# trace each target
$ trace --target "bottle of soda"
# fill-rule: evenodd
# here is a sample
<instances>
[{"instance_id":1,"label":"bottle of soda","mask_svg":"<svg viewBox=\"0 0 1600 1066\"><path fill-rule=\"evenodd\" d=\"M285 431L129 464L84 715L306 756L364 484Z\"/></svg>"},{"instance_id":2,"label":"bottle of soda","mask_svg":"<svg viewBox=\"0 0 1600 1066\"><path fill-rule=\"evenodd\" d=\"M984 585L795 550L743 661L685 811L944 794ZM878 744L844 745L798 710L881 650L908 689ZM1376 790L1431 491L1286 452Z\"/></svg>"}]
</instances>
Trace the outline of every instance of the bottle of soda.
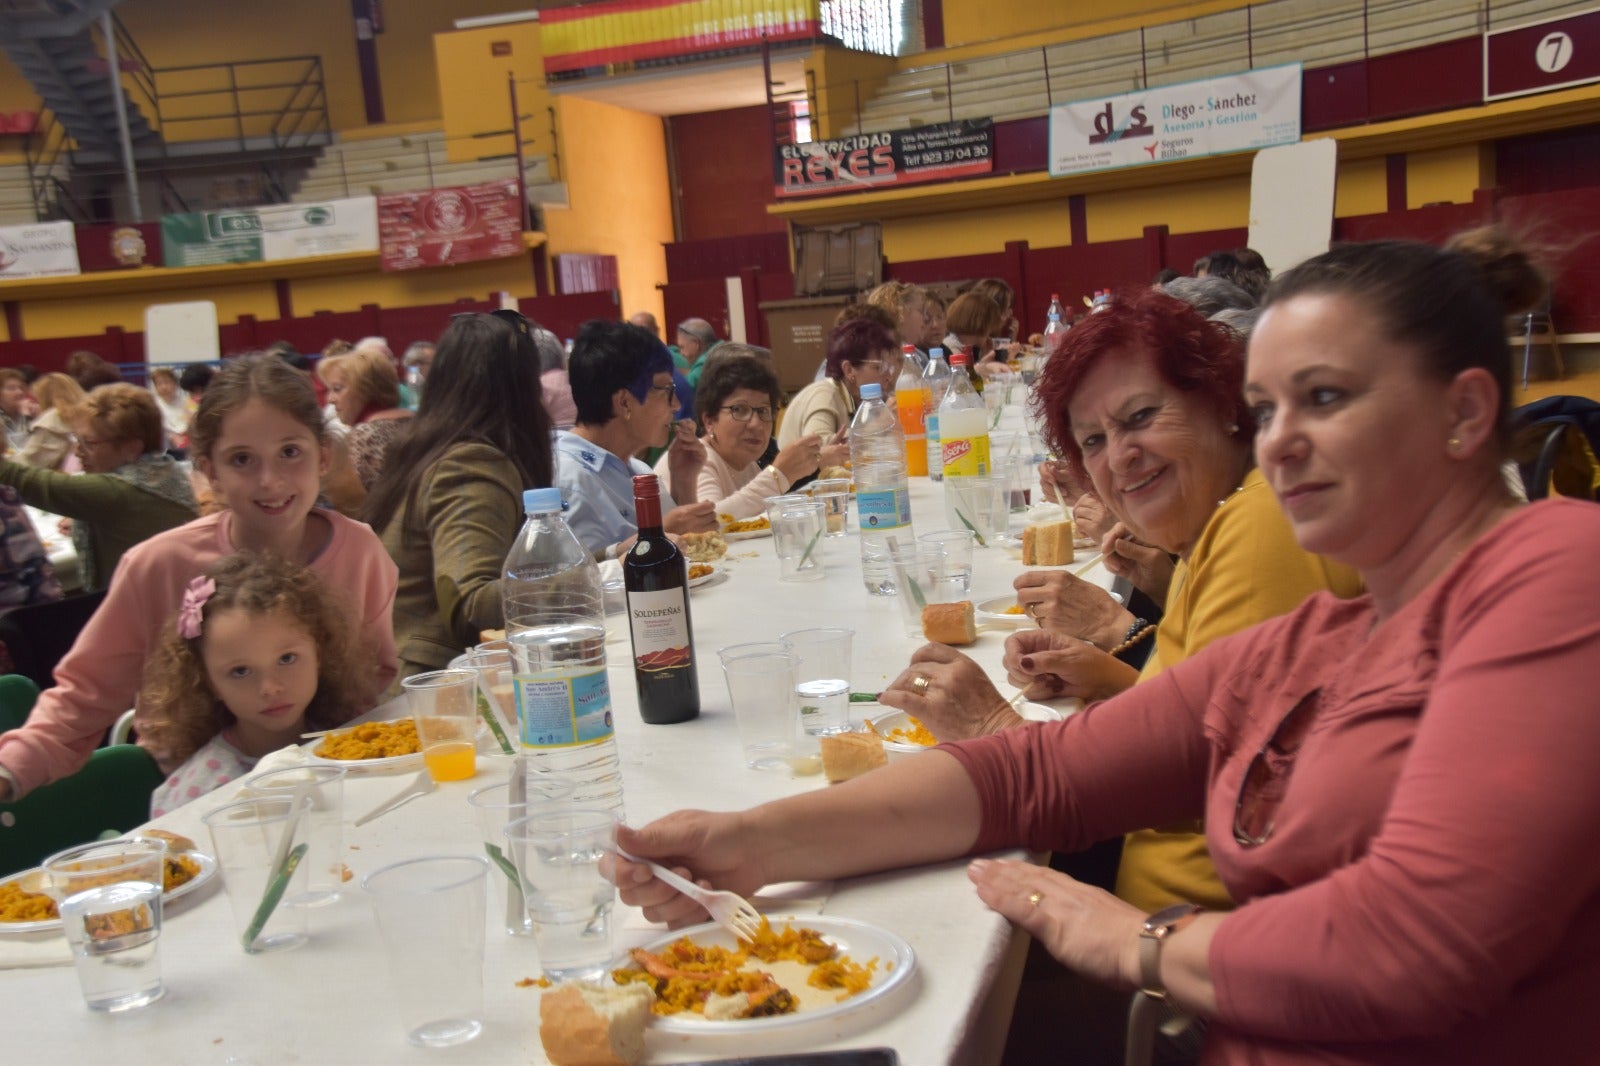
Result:
<instances>
[{"instance_id":1,"label":"bottle of soda","mask_svg":"<svg viewBox=\"0 0 1600 1066\"><path fill-rule=\"evenodd\" d=\"M699 717L700 704L687 581L687 564L681 551L666 535L662 526L659 479L655 474L634 476L633 482L639 537L624 557L623 568L637 688L641 717L648 724L673 724Z\"/></svg>"},{"instance_id":2,"label":"bottle of soda","mask_svg":"<svg viewBox=\"0 0 1600 1066\"><path fill-rule=\"evenodd\" d=\"M560 490L542 487L524 492L525 523L506 558L502 594L507 636L511 648L521 749L527 757L528 776L547 775L573 781L575 801L582 805L613 809L622 815L623 794L605 659L606 634L601 584L597 564L563 520Z\"/></svg>"},{"instance_id":3,"label":"bottle of soda","mask_svg":"<svg viewBox=\"0 0 1600 1066\"><path fill-rule=\"evenodd\" d=\"M902 544L914 541L906 470L905 447L898 417L883 400L881 385L874 382L861 385L861 402L850 427L849 438L859 520L863 581L871 595L892 595L896 586L888 551L888 540L897 536Z\"/></svg>"},{"instance_id":4,"label":"bottle of soda","mask_svg":"<svg viewBox=\"0 0 1600 1066\"><path fill-rule=\"evenodd\" d=\"M929 352L928 362L921 379L924 390L924 430L927 448L926 472L933 481L943 481L943 471L940 447L939 411L951 378L951 370L944 360L944 350L935 346Z\"/></svg>"},{"instance_id":5,"label":"bottle of soda","mask_svg":"<svg viewBox=\"0 0 1600 1066\"><path fill-rule=\"evenodd\" d=\"M1063 319L1064 312L1058 294L1052 293L1047 315L1047 321L1042 333L1048 347L1051 338L1057 334L1066 332L1068 328Z\"/></svg>"},{"instance_id":6,"label":"bottle of soda","mask_svg":"<svg viewBox=\"0 0 1600 1066\"><path fill-rule=\"evenodd\" d=\"M906 344L904 365L895 385L895 404L905 443L906 471L909 476L928 476L928 451L926 442L925 423L927 400L925 387L912 358L915 348Z\"/></svg>"},{"instance_id":7,"label":"bottle of soda","mask_svg":"<svg viewBox=\"0 0 1600 1066\"><path fill-rule=\"evenodd\" d=\"M979 478L985 483L991 471L987 413L983 401L970 386L967 376L969 356L958 352L951 356L953 377L940 409L941 451L948 525L952 529L973 529L981 542L987 541L989 534L985 520L990 508L979 490Z\"/></svg>"}]
</instances>

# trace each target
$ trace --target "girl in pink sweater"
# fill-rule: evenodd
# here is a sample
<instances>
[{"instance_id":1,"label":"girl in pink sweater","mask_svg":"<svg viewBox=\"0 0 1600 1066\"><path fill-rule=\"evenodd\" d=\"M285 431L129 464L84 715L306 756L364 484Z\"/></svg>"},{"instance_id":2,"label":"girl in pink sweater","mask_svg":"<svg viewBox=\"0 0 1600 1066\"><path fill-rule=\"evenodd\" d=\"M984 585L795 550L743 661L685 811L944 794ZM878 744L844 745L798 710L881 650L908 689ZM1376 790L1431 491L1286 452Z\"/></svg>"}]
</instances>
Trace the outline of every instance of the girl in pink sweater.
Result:
<instances>
[{"instance_id":1,"label":"girl in pink sweater","mask_svg":"<svg viewBox=\"0 0 1600 1066\"><path fill-rule=\"evenodd\" d=\"M228 508L149 539L122 556L104 602L55 671L56 686L42 693L25 726L0 736L0 800L12 799L79 770L106 731L140 691L144 665L168 620L178 612L188 584L221 557L242 549L272 554L310 568L339 596L365 654L377 667L356 700L341 710L345 721L372 707L398 669L390 617L398 570L368 526L315 506L320 480L328 465L323 419L309 379L272 355L229 359L207 390L190 431L196 466ZM169 773L182 761L145 736L149 717L141 711L136 719L142 743Z\"/></svg>"},{"instance_id":2,"label":"girl in pink sweater","mask_svg":"<svg viewBox=\"0 0 1600 1066\"><path fill-rule=\"evenodd\" d=\"M190 583L177 616L147 664L140 704L150 719L146 736L183 763L152 796L151 815L156 818L250 772L262 756L298 741L306 729L322 729L342 722L367 662L352 653L349 628L339 604L313 572L274 556L241 552L224 558Z\"/></svg>"}]
</instances>

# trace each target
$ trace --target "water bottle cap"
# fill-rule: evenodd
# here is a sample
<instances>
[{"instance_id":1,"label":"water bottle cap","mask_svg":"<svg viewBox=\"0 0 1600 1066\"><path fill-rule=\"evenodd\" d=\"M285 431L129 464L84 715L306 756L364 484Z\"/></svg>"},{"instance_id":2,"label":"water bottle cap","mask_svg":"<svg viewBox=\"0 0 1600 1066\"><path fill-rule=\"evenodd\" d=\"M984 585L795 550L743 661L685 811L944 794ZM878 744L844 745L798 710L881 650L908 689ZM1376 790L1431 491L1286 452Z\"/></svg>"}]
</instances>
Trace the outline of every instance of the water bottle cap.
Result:
<instances>
[{"instance_id":1,"label":"water bottle cap","mask_svg":"<svg viewBox=\"0 0 1600 1066\"><path fill-rule=\"evenodd\" d=\"M563 503L560 490L554 487L526 489L523 495L523 508L525 514L534 514L555 513L563 510Z\"/></svg>"},{"instance_id":2,"label":"water bottle cap","mask_svg":"<svg viewBox=\"0 0 1600 1066\"><path fill-rule=\"evenodd\" d=\"M860 396L863 401L873 399L881 399L882 395L882 388L881 384L873 382L864 384L860 388Z\"/></svg>"}]
</instances>

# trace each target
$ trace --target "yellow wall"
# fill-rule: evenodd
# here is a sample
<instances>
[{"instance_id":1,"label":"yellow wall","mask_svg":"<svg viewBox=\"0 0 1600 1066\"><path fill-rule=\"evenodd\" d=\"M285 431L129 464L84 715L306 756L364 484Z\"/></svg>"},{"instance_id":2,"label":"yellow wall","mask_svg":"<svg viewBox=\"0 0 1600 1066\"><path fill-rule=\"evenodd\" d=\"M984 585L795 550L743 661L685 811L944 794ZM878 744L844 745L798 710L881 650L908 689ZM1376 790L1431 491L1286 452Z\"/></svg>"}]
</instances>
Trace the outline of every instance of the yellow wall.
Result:
<instances>
[{"instance_id":1,"label":"yellow wall","mask_svg":"<svg viewBox=\"0 0 1600 1066\"><path fill-rule=\"evenodd\" d=\"M571 96L560 96L558 105L564 176L569 188L570 207L545 209L545 226L550 254L608 254L617 256L622 307L629 313L645 309L663 315L658 284L666 282L665 244L674 240L663 120L655 116Z\"/></svg>"},{"instance_id":2,"label":"yellow wall","mask_svg":"<svg viewBox=\"0 0 1600 1066\"><path fill-rule=\"evenodd\" d=\"M1493 183L1492 171L1486 174L1483 168L1486 157L1492 169L1492 152L1481 152L1477 143L1448 148L1407 154L1407 208L1414 208L1437 202L1470 203L1476 189Z\"/></svg>"},{"instance_id":3,"label":"yellow wall","mask_svg":"<svg viewBox=\"0 0 1600 1066\"><path fill-rule=\"evenodd\" d=\"M218 322L233 323L243 314L251 314L262 320L278 318L278 307L274 287L271 283L252 283L243 285L217 286L191 290L125 294L103 293L89 299L71 298L29 301L21 304L24 335L30 339L92 335L115 325L129 331L143 331L145 310L150 305L196 300L212 300L217 304Z\"/></svg>"},{"instance_id":4,"label":"yellow wall","mask_svg":"<svg viewBox=\"0 0 1600 1066\"><path fill-rule=\"evenodd\" d=\"M388 307L419 306L453 302L464 297L483 301L499 291L508 291L518 298L536 295L530 259L525 255L510 258L475 262L445 268L386 273L376 270L369 274L334 277L296 279L291 286L292 310L297 318L319 311L353 311L368 303ZM275 305L270 317L278 317Z\"/></svg>"},{"instance_id":5,"label":"yellow wall","mask_svg":"<svg viewBox=\"0 0 1600 1066\"><path fill-rule=\"evenodd\" d=\"M1337 167L1335 193L1335 217L1385 213L1388 203L1386 162L1382 156L1354 161L1341 161Z\"/></svg>"},{"instance_id":6,"label":"yellow wall","mask_svg":"<svg viewBox=\"0 0 1600 1066\"><path fill-rule=\"evenodd\" d=\"M1001 250L1006 242L1025 239L1033 247L1050 247L1070 244L1070 223L1066 202L1062 200L1054 203L1007 206L955 213L892 219L883 221L883 244L885 256L892 262L986 253Z\"/></svg>"},{"instance_id":7,"label":"yellow wall","mask_svg":"<svg viewBox=\"0 0 1600 1066\"><path fill-rule=\"evenodd\" d=\"M512 153L516 149L509 135L487 137L474 135L511 128L508 75L517 77L518 111L526 117L522 131L526 152L548 155L556 148L551 139L548 111L553 98L544 87L539 24L527 22L478 29L438 33L433 38L440 109L451 160L456 162ZM492 52L496 42L510 46L511 55L497 56Z\"/></svg>"},{"instance_id":8,"label":"yellow wall","mask_svg":"<svg viewBox=\"0 0 1600 1066\"><path fill-rule=\"evenodd\" d=\"M1142 22L1148 24L1164 23L1247 6L1246 0L1203 0L1185 3L1172 0L1100 0L1092 4L1059 0L942 0L945 48L953 48L1010 38L1038 37L1042 40L1012 41L1007 47L1034 47L1047 41L1077 39L1125 30Z\"/></svg>"},{"instance_id":9,"label":"yellow wall","mask_svg":"<svg viewBox=\"0 0 1600 1066\"><path fill-rule=\"evenodd\" d=\"M1179 185L1093 194L1086 197L1087 238L1090 243L1139 238L1147 226L1164 224L1177 233L1247 226L1250 182L1248 175L1191 182Z\"/></svg>"},{"instance_id":10,"label":"yellow wall","mask_svg":"<svg viewBox=\"0 0 1600 1066\"><path fill-rule=\"evenodd\" d=\"M838 136L844 127L855 124L857 103L865 107L896 67L895 58L849 51L842 48L824 46L813 49L805 64L815 91L810 102L814 139L826 139Z\"/></svg>"}]
</instances>

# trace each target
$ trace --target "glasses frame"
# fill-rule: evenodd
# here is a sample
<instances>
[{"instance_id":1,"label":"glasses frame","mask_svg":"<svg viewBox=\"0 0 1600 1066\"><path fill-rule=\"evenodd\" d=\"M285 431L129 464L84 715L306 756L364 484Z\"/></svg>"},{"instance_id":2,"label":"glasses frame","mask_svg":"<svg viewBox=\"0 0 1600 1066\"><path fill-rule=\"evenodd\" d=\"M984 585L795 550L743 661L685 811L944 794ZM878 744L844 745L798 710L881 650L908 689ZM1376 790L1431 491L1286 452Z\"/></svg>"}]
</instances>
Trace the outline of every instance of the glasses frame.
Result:
<instances>
[{"instance_id":1,"label":"glasses frame","mask_svg":"<svg viewBox=\"0 0 1600 1066\"><path fill-rule=\"evenodd\" d=\"M736 422L743 424L750 422L753 418L770 425L775 419L776 409L771 406L761 406L738 404L721 406L717 409L719 413L725 412ZM740 417L737 410L742 408L746 413L744 417Z\"/></svg>"},{"instance_id":2,"label":"glasses frame","mask_svg":"<svg viewBox=\"0 0 1600 1066\"><path fill-rule=\"evenodd\" d=\"M533 322L518 311L505 308L501 308L488 311L459 312L451 314L450 318L453 320L481 315L497 318L511 325L513 329L521 335L531 340L531 333L534 326Z\"/></svg>"},{"instance_id":3,"label":"glasses frame","mask_svg":"<svg viewBox=\"0 0 1600 1066\"><path fill-rule=\"evenodd\" d=\"M1301 696L1284 715L1254 755L1241 778L1234 808L1232 833L1235 843L1244 848L1259 847L1271 838L1276 824L1276 814L1298 760L1299 752L1316 721L1320 687ZM1247 800L1253 813L1264 796L1266 787L1278 783L1279 790L1264 827L1252 834L1245 826ZM1292 745L1279 744L1287 729L1292 731ZM1259 770L1265 775L1253 784Z\"/></svg>"}]
</instances>

